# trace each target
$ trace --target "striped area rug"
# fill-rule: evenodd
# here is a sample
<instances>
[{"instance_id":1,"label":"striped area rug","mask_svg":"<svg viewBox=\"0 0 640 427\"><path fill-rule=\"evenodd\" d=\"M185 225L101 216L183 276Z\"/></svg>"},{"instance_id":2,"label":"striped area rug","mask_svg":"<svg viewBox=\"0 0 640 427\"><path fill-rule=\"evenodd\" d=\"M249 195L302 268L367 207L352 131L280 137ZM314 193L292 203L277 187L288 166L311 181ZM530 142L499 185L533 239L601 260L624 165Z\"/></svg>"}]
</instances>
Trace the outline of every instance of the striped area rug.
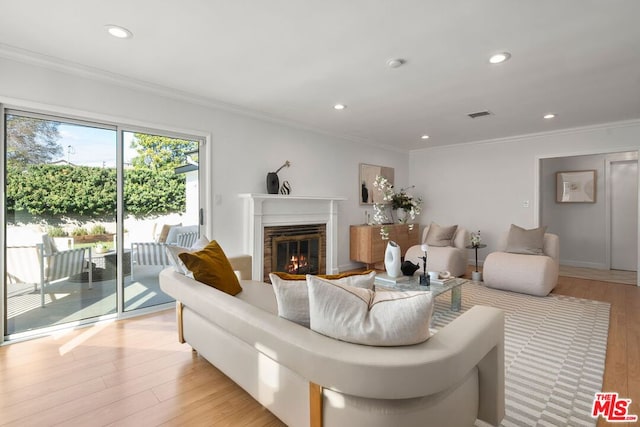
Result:
<instances>
[{"instance_id":1,"label":"striped area rug","mask_svg":"<svg viewBox=\"0 0 640 427\"><path fill-rule=\"evenodd\" d=\"M601 391L607 342L610 305L607 303L564 296L537 297L491 289L469 281L462 287L462 309L458 312L450 311L450 293L437 297L432 323L432 327L439 329L473 306L484 305L500 308L505 312L505 374L506 414L501 426L510 427L537 426L594 426L597 421L590 416L594 393Z\"/></svg>"}]
</instances>

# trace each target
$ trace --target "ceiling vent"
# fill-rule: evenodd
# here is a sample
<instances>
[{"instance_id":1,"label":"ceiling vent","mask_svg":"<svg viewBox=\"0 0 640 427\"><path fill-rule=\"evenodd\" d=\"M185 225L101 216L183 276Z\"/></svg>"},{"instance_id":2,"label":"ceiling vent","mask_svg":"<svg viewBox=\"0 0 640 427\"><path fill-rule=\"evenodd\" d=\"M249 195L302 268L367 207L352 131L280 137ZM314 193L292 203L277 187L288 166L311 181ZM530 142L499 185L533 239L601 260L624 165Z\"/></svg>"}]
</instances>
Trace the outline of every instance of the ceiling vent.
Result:
<instances>
[{"instance_id":1,"label":"ceiling vent","mask_svg":"<svg viewBox=\"0 0 640 427\"><path fill-rule=\"evenodd\" d=\"M491 115L493 114L489 111L481 111L477 112L469 113L468 116L473 119L487 116Z\"/></svg>"}]
</instances>

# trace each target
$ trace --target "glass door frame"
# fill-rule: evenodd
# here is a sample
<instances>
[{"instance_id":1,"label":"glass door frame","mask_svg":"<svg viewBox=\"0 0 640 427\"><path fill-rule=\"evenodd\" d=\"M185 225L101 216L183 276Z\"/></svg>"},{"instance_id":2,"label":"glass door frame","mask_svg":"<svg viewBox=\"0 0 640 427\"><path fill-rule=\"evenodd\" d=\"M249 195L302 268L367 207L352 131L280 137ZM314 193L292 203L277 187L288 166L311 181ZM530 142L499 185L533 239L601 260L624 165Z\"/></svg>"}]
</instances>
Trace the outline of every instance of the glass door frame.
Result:
<instances>
[{"instance_id":1,"label":"glass door frame","mask_svg":"<svg viewBox=\"0 0 640 427\"><path fill-rule=\"evenodd\" d=\"M206 192L203 178L206 171L203 160L208 137L203 135L164 130L158 128L128 125L117 125L117 132L118 149L117 158L118 166L117 181L118 188L117 215L117 237L116 242L118 254L124 254L125 205L124 200L124 140L123 136L125 132L134 133L139 133L171 138L190 140L198 142L198 200L199 212L198 227L200 236L205 234L206 226L204 205ZM125 293L124 286L125 280L124 273L124 256L117 256L117 282L119 293L117 308L118 319L121 319L138 316L174 307L175 301L149 307L139 308L127 311L125 307Z\"/></svg>"},{"instance_id":2,"label":"glass door frame","mask_svg":"<svg viewBox=\"0 0 640 427\"><path fill-rule=\"evenodd\" d=\"M124 132L135 132L198 141L198 179L199 229L200 235L204 235L207 229L206 210L204 206L210 202L207 189L209 185L207 163L210 134L196 131L181 132L168 129L161 125L149 127L129 124L125 121L116 122L101 115L79 112L68 113L67 111L56 112L57 107L43 106L22 106L18 103L4 104L0 98L0 135L2 139L0 146L0 158L5 172L0 177L0 251L0 273L2 277L0 284L0 344L19 341L50 334L54 332L71 328L89 326L105 320L124 319L172 308L176 305L172 302L126 311L124 309L124 271L123 267L124 239L124 147L123 136ZM59 119L66 122L107 127L116 131L116 167L117 171L116 238L117 263L116 288L116 313L14 334L5 337L6 324L7 284L5 280L6 274L6 195L5 191L6 181L6 152L5 115L7 111L22 111L28 114L37 115L50 119Z\"/></svg>"}]
</instances>

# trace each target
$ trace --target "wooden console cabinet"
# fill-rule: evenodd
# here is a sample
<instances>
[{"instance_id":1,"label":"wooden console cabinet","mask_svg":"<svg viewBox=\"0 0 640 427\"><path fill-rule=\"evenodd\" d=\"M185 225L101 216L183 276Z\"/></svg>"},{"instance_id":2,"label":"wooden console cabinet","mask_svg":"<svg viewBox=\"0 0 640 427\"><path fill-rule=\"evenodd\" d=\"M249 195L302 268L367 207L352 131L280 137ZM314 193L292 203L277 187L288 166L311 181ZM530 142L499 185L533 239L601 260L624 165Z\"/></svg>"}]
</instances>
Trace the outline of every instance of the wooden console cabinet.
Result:
<instances>
[{"instance_id":1,"label":"wooden console cabinet","mask_svg":"<svg viewBox=\"0 0 640 427\"><path fill-rule=\"evenodd\" d=\"M380 233L381 225L352 225L350 228L350 260L360 262L367 264L367 268L372 268L377 264L383 262L386 247L388 240L382 240ZM392 224L383 226L389 231L389 240L395 241L400 247L402 256L404 256L409 247L419 244L419 224Z\"/></svg>"}]
</instances>

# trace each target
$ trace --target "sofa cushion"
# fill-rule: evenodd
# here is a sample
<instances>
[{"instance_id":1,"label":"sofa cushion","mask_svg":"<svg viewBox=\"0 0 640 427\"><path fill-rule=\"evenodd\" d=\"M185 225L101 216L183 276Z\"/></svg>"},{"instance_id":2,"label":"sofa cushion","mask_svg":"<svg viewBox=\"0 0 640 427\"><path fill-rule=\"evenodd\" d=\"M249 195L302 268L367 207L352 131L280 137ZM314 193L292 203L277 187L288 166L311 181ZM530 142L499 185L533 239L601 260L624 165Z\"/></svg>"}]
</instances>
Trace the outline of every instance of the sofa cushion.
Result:
<instances>
[{"instance_id":1,"label":"sofa cushion","mask_svg":"<svg viewBox=\"0 0 640 427\"><path fill-rule=\"evenodd\" d=\"M306 327L310 327L309 312L309 297L306 279L306 275L295 275L277 272L269 275L276 297L278 308L278 315L286 319L294 322ZM344 285L369 289L373 289L376 274L375 271L367 271L363 273L350 273L339 275L322 275L327 280Z\"/></svg>"},{"instance_id":2,"label":"sofa cushion","mask_svg":"<svg viewBox=\"0 0 640 427\"><path fill-rule=\"evenodd\" d=\"M242 291L237 277L231 265L224 252L217 241L213 240L204 249L192 253L186 252L178 254L179 258L193 274L194 279L231 295L235 295Z\"/></svg>"},{"instance_id":3,"label":"sofa cushion","mask_svg":"<svg viewBox=\"0 0 640 427\"><path fill-rule=\"evenodd\" d=\"M445 226L441 226L433 222L429 225L429 230L426 237L426 244L430 246L444 247L445 246L452 246L455 234L458 227L457 225Z\"/></svg>"},{"instance_id":4,"label":"sofa cushion","mask_svg":"<svg viewBox=\"0 0 640 427\"><path fill-rule=\"evenodd\" d=\"M528 230L515 225L511 224L507 239L507 243L505 251L509 253L538 255L543 254L544 240L544 235L546 231L546 226Z\"/></svg>"},{"instance_id":5,"label":"sofa cushion","mask_svg":"<svg viewBox=\"0 0 640 427\"><path fill-rule=\"evenodd\" d=\"M327 336L352 343L376 346L397 346L417 344L430 338L429 326L433 310L433 298L431 292L416 291L398 292L392 291L376 292L372 290L347 286L312 276L308 276L310 326L312 330Z\"/></svg>"},{"instance_id":6,"label":"sofa cushion","mask_svg":"<svg viewBox=\"0 0 640 427\"><path fill-rule=\"evenodd\" d=\"M177 272L186 275L192 274L179 257L180 254L186 252L190 253L195 252L201 250L206 247L209 241L206 237L202 236L189 248L185 248L180 246L174 245L167 245L166 250L169 261L171 265L175 270Z\"/></svg>"}]
</instances>

